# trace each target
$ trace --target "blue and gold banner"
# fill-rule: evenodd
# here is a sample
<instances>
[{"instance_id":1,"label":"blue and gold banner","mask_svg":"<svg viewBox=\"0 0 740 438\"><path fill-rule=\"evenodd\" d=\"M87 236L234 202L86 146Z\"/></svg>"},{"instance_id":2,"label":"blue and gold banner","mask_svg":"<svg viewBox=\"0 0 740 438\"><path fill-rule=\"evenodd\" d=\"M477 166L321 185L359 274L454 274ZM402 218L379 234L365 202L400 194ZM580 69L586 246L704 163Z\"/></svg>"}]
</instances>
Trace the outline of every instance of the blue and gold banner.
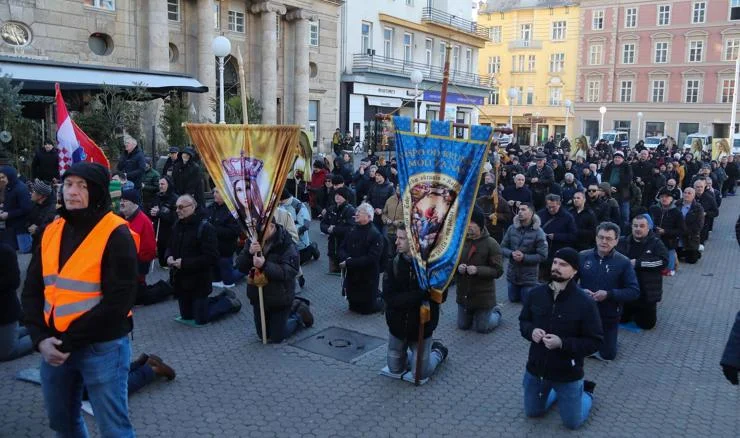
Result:
<instances>
[{"instance_id":1,"label":"blue and gold banner","mask_svg":"<svg viewBox=\"0 0 740 438\"><path fill-rule=\"evenodd\" d=\"M404 210L404 219L419 284L423 290L429 290L432 300L441 303L443 294L451 280L460 256L480 179L481 170L486 160L487 150L492 134L492 128L487 126L473 126L467 130L468 138L455 139L452 123L448 121L432 121L424 135L415 133L411 119L404 117L394 117L397 163Z\"/></svg>"}]
</instances>

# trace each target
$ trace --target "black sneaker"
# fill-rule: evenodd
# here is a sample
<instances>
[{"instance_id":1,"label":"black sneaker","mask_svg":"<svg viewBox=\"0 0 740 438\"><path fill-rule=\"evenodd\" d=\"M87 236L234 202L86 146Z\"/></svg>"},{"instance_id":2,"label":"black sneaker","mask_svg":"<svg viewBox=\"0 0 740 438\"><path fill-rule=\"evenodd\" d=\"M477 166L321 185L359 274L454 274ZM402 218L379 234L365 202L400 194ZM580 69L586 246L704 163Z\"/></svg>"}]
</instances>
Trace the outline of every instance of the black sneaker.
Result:
<instances>
[{"instance_id":1,"label":"black sneaker","mask_svg":"<svg viewBox=\"0 0 740 438\"><path fill-rule=\"evenodd\" d=\"M312 326L314 322L314 318L312 314L308 305L303 301L299 299L299 303L297 307L296 312L300 318L304 325L307 328Z\"/></svg>"},{"instance_id":2,"label":"black sneaker","mask_svg":"<svg viewBox=\"0 0 740 438\"><path fill-rule=\"evenodd\" d=\"M302 275L298 277L298 283L301 289L302 288L303 288L305 284L305 279L303 275Z\"/></svg>"},{"instance_id":3,"label":"black sneaker","mask_svg":"<svg viewBox=\"0 0 740 438\"><path fill-rule=\"evenodd\" d=\"M586 392L592 395L594 391L596 384L595 382L587 380L584 380L583 384L584 390L584 392Z\"/></svg>"},{"instance_id":4,"label":"black sneaker","mask_svg":"<svg viewBox=\"0 0 740 438\"><path fill-rule=\"evenodd\" d=\"M319 251L317 243L313 242L310 245L313 251L312 258L313 256L314 260L318 260L320 257L320 251Z\"/></svg>"},{"instance_id":5,"label":"black sneaker","mask_svg":"<svg viewBox=\"0 0 740 438\"><path fill-rule=\"evenodd\" d=\"M431 349L437 351L441 354L442 358L443 363L446 359L448 355L448 348L443 345L440 341L434 341L432 344Z\"/></svg>"}]
</instances>

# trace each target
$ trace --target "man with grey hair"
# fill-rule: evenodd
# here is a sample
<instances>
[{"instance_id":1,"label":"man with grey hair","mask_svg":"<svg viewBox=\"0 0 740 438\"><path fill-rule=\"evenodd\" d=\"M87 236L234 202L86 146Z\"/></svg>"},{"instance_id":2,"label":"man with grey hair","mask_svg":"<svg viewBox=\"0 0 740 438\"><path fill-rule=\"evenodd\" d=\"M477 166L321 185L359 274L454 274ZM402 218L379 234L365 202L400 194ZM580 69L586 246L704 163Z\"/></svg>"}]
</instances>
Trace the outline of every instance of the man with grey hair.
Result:
<instances>
[{"instance_id":1,"label":"man with grey hair","mask_svg":"<svg viewBox=\"0 0 740 438\"><path fill-rule=\"evenodd\" d=\"M146 170L146 163L143 151L139 148L136 140L132 137L126 134L123 139L125 152L120 156L117 168L118 171L125 173L127 179L133 183L135 188L140 190L143 176Z\"/></svg>"},{"instance_id":2,"label":"man with grey hair","mask_svg":"<svg viewBox=\"0 0 740 438\"><path fill-rule=\"evenodd\" d=\"M561 183L562 199L562 204L569 205L572 199L575 192L582 191L584 190L583 186L580 181L576 180L573 173L567 172L565 174L563 182Z\"/></svg>"},{"instance_id":3,"label":"man with grey hair","mask_svg":"<svg viewBox=\"0 0 740 438\"><path fill-rule=\"evenodd\" d=\"M706 191L707 182L705 178L697 178L693 185L695 192L696 201L701 205L704 210L704 223L700 233L700 242L699 251L703 251L704 247L704 242L708 239L709 233L713 227L713 221L715 217L717 217L719 212L715 196L712 192Z\"/></svg>"},{"instance_id":4,"label":"man with grey hair","mask_svg":"<svg viewBox=\"0 0 740 438\"><path fill-rule=\"evenodd\" d=\"M374 210L370 204L364 202L357 207L354 216L355 224L346 236L338 252L339 266L346 273L342 286L342 293L348 300L350 310L362 314L369 314L374 313L382 309L382 301L378 288L379 284L380 266L384 245L384 238L373 224Z\"/></svg>"}]
</instances>

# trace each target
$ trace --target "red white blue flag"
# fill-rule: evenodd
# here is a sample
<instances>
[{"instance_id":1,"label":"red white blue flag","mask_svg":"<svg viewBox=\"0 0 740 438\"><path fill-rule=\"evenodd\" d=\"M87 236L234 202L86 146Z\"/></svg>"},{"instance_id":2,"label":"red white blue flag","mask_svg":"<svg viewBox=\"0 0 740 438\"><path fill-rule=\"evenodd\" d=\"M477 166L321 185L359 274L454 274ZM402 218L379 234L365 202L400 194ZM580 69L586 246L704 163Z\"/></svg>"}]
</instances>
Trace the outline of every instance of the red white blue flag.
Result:
<instances>
[{"instance_id":1,"label":"red white blue flag","mask_svg":"<svg viewBox=\"0 0 740 438\"><path fill-rule=\"evenodd\" d=\"M65 103L60 90L58 82L56 85L56 102L57 138L59 154L59 170L61 175L73 164L80 161L84 161L98 163L110 169L109 161L103 152L96 144L93 140L88 137L70 117Z\"/></svg>"}]
</instances>

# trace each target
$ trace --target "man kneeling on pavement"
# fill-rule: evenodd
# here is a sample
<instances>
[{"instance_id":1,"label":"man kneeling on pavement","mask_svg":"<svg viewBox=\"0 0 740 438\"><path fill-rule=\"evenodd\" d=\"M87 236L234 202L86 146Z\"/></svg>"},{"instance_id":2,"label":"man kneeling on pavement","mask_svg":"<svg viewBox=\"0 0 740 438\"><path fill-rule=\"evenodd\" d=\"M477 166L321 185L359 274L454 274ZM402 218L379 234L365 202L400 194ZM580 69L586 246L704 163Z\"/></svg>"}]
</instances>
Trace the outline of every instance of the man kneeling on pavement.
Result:
<instances>
[{"instance_id":1,"label":"man kneeling on pavement","mask_svg":"<svg viewBox=\"0 0 740 438\"><path fill-rule=\"evenodd\" d=\"M576 283L574 278L579 269L579 255L574 249L565 247L555 253L550 274L550 283L537 286L526 295L519 318L521 335L531 343L523 382L525 414L529 417L542 417L557 400L562 423L569 429L577 429L587 420L592 405L595 383L584 379L584 358L597 351L602 341L603 333L599 312L595 302Z\"/></svg>"}]
</instances>

